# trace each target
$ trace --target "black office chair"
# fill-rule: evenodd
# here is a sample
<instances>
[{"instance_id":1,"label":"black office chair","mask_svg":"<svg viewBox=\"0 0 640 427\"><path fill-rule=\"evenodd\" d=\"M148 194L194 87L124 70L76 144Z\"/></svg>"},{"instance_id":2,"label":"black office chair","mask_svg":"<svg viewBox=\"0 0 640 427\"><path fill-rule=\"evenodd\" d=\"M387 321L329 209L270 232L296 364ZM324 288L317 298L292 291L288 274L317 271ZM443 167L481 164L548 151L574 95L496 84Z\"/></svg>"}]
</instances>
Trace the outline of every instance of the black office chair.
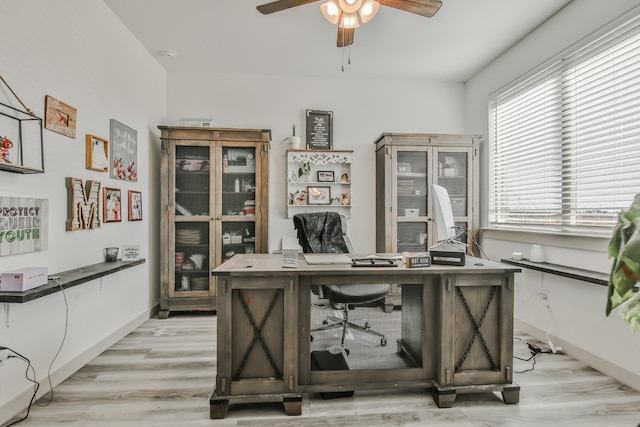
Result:
<instances>
[{"instance_id":1,"label":"black office chair","mask_svg":"<svg viewBox=\"0 0 640 427\"><path fill-rule=\"evenodd\" d=\"M342 310L343 318L330 316L323 322L323 326L312 329L311 332L337 328L342 328L341 346L343 346L347 330L349 328L380 337L380 345L387 346L387 340L385 335L372 329L368 321L362 326L349 321L349 309L353 308L358 305L368 304L384 298L391 290L391 286L387 284L360 284L356 285L326 285L319 289L313 289L314 293L320 293L329 300L331 305ZM346 234L346 218L334 212L321 212L319 213L306 213L293 215L294 226L297 231L298 240L304 253L346 253L353 252L352 246Z\"/></svg>"}]
</instances>

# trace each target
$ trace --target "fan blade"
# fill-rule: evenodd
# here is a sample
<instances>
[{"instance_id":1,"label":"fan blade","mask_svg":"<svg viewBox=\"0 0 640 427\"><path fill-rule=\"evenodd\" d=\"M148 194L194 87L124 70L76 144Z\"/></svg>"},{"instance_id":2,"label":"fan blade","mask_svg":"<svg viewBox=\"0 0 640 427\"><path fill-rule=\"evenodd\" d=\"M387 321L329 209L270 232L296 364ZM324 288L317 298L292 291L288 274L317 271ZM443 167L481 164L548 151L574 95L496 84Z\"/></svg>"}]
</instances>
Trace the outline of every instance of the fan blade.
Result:
<instances>
[{"instance_id":1,"label":"fan blade","mask_svg":"<svg viewBox=\"0 0 640 427\"><path fill-rule=\"evenodd\" d=\"M279 0L257 6L257 10L263 14L269 14L285 10L291 8L311 3L318 1L319 0Z\"/></svg>"},{"instance_id":2,"label":"fan blade","mask_svg":"<svg viewBox=\"0 0 640 427\"><path fill-rule=\"evenodd\" d=\"M354 37L355 29L351 28L350 29L346 29L338 27L337 46L340 47L344 47L350 45L354 42Z\"/></svg>"},{"instance_id":3,"label":"fan blade","mask_svg":"<svg viewBox=\"0 0 640 427\"><path fill-rule=\"evenodd\" d=\"M443 3L438 0L377 0L381 5L416 14L426 17L431 17L437 13Z\"/></svg>"}]
</instances>

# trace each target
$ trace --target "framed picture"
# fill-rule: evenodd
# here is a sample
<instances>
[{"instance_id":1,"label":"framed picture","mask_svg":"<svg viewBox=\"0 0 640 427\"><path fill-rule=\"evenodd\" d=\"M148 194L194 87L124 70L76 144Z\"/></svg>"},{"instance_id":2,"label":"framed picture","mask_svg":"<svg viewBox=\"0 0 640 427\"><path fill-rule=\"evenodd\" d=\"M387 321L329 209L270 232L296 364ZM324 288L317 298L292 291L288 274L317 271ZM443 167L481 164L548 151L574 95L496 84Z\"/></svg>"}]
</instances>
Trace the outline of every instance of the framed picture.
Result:
<instances>
[{"instance_id":1,"label":"framed picture","mask_svg":"<svg viewBox=\"0 0 640 427\"><path fill-rule=\"evenodd\" d=\"M332 146L333 112L329 111L322 111L306 110L306 144L308 150L331 150Z\"/></svg>"},{"instance_id":2,"label":"framed picture","mask_svg":"<svg viewBox=\"0 0 640 427\"><path fill-rule=\"evenodd\" d=\"M121 189L111 188L105 187L103 194L103 205L104 209L103 214L103 223L114 222L121 222Z\"/></svg>"},{"instance_id":3,"label":"framed picture","mask_svg":"<svg viewBox=\"0 0 640 427\"><path fill-rule=\"evenodd\" d=\"M330 187L326 186L308 186L307 189L307 201L308 205L329 205L331 202L331 192Z\"/></svg>"},{"instance_id":4,"label":"framed picture","mask_svg":"<svg viewBox=\"0 0 640 427\"><path fill-rule=\"evenodd\" d=\"M77 110L74 108L48 95L45 98L45 128L54 132L58 133L71 138L76 138L76 120Z\"/></svg>"},{"instance_id":5,"label":"framed picture","mask_svg":"<svg viewBox=\"0 0 640 427\"><path fill-rule=\"evenodd\" d=\"M110 154L111 164L110 177L122 180L137 182L137 131L111 118L110 123Z\"/></svg>"},{"instance_id":6,"label":"framed picture","mask_svg":"<svg viewBox=\"0 0 640 427\"><path fill-rule=\"evenodd\" d=\"M334 171L319 171L318 170L317 175L318 182L334 182Z\"/></svg>"},{"instance_id":7,"label":"framed picture","mask_svg":"<svg viewBox=\"0 0 640 427\"><path fill-rule=\"evenodd\" d=\"M103 172L107 172L109 164L108 157L108 140L93 135L87 134L86 137L86 168L92 170Z\"/></svg>"},{"instance_id":8,"label":"framed picture","mask_svg":"<svg viewBox=\"0 0 640 427\"><path fill-rule=\"evenodd\" d=\"M128 217L129 221L138 221L142 220L142 199L141 192L129 190L128 193Z\"/></svg>"}]
</instances>

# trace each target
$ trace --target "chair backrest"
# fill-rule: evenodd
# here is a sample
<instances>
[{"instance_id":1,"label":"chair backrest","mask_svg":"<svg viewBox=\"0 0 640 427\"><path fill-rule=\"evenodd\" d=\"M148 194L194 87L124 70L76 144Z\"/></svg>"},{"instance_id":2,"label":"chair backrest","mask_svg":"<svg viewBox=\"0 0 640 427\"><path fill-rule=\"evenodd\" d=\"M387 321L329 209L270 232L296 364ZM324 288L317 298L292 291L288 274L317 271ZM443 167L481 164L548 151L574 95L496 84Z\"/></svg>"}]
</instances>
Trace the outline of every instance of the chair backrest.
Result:
<instances>
[{"instance_id":1,"label":"chair backrest","mask_svg":"<svg viewBox=\"0 0 640 427\"><path fill-rule=\"evenodd\" d=\"M294 215L293 219L299 243L305 253L345 253L353 251L352 245L346 234L346 229L347 223L345 217L334 212L318 212L314 213L303 213Z\"/></svg>"}]
</instances>

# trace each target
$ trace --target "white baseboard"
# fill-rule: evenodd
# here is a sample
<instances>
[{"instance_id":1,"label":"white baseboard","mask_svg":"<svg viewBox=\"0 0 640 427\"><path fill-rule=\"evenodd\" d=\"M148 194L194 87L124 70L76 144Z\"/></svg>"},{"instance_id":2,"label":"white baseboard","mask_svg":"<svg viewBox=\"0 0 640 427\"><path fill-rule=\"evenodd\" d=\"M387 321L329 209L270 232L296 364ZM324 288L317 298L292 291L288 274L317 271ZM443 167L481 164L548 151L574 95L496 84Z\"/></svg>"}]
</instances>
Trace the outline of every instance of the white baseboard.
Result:
<instances>
[{"instance_id":1,"label":"white baseboard","mask_svg":"<svg viewBox=\"0 0 640 427\"><path fill-rule=\"evenodd\" d=\"M55 368L51 373L51 382L54 387L58 385L100 354L109 348L145 322L149 317L149 313L147 309L146 311L142 313L107 336L93 346L68 361L63 365ZM15 396L0 408L0 425L17 416L22 412L26 410L26 405L30 402L33 391L31 387L28 390ZM49 384L46 371L38 377L40 385L37 395L36 400L50 392Z\"/></svg>"},{"instance_id":2,"label":"white baseboard","mask_svg":"<svg viewBox=\"0 0 640 427\"><path fill-rule=\"evenodd\" d=\"M564 352L576 359L581 361L602 373L613 378L622 383L640 392L640 376L592 353L588 352L581 348L556 336L549 335L554 345L562 347ZM515 319L514 323L515 328L536 338L544 344L547 340L547 336L546 332L528 323Z\"/></svg>"}]
</instances>

